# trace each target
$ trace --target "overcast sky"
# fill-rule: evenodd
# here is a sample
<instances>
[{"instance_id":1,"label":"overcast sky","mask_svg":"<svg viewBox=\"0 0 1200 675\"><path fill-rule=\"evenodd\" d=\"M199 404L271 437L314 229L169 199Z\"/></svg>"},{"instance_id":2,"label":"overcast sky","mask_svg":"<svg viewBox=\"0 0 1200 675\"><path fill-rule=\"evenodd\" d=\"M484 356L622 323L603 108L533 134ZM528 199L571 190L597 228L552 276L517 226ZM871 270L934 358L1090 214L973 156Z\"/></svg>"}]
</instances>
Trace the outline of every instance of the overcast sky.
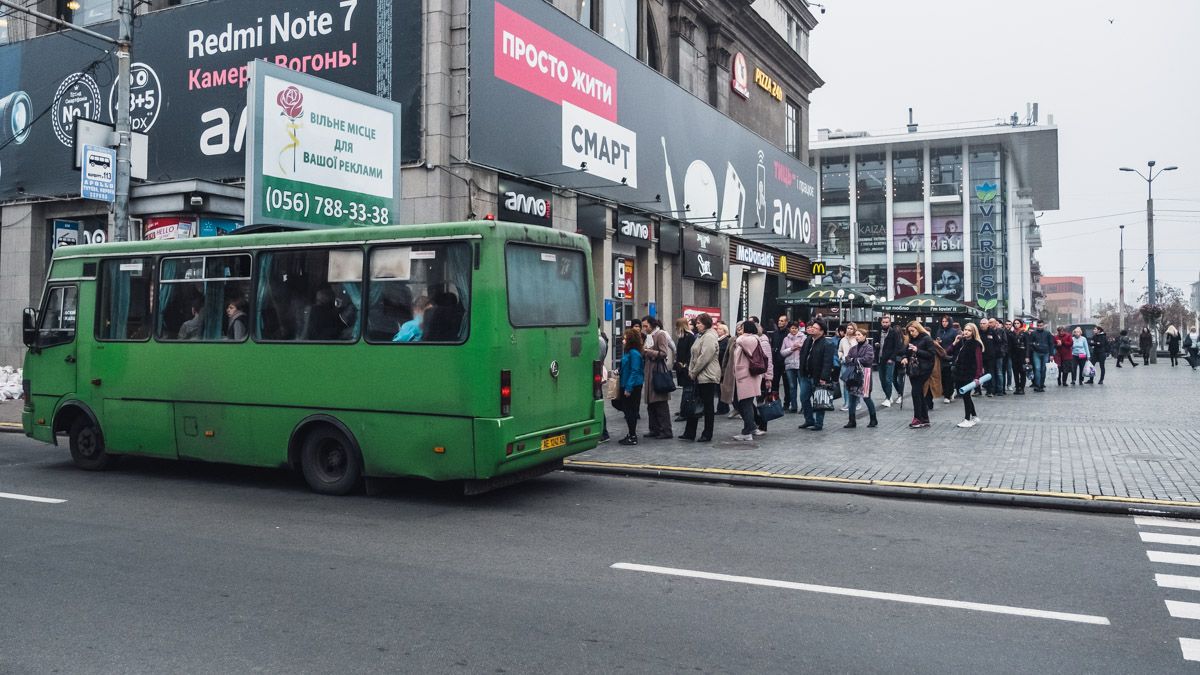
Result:
<instances>
[{"instance_id":1,"label":"overcast sky","mask_svg":"<svg viewBox=\"0 0 1200 675\"><path fill-rule=\"evenodd\" d=\"M1090 300L1116 300L1118 285L1119 225L1125 224L1127 303L1132 304L1146 284L1145 183L1134 174L1117 171L1123 165L1145 170L1146 160L1157 160L1157 167L1180 166L1154 181L1157 279L1181 287L1186 295L1200 275L1200 0L1048 0L993 3L956 0L825 0L827 10L811 37L810 62L827 84L812 95L811 139L819 128L883 131L904 126L910 105L919 124L937 124L1025 115L1025 102L1038 102L1042 124L1050 113L1059 129L1060 209L1041 214L1043 248L1036 254L1045 275L1084 275Z\"/></svg>"}]
</instances>

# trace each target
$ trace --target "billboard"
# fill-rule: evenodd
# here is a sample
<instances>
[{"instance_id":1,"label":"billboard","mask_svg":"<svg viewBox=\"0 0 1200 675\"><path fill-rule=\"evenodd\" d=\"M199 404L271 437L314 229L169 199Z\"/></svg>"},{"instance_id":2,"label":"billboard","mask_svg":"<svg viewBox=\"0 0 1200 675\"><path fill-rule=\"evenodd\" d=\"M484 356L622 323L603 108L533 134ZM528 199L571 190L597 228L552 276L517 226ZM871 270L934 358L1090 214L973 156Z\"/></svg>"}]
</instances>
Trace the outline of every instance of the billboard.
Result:
<instances>
[{"instance_id":1,"label":"billboard","mask_svg":"<svg viewBox=\"0 0 1200 675\"><path fill-rule=\"evenodd\" d=\"M246 155L246 222L290 224L300 226L385 225L395 222L400 203L399 158L396 151L400 138L401 106L397 103L258 60L250 64L248 151Z\"/></svg>"},{"instance_id":2,"label":"billboard","mask_svg":"<svg viewBox=\"0 0 1200 675\"><path fill-rule=\"evenodd\" d=\"M770 246L814 257L816 240L816 173L801 161L727 117L547 3L536 0L471 0L470 25L469 159L473 162L525 178L553 175L556 182L623 204L654 204L648 210L670 220L691 221Z\"/></svg>"},{"instance_id":3,"label":"billboard","mask_svg":"<svg viewBox=\"0 0 1200 675\"><path fill-rule=\"evenodd\" d=\"M924 218L918 217L897 218L893 219L893 249L896 254L916 253L924 250Z\"/></svg>"},{"instance_id":4,"label":"billboard","mask_svg":"<svg viewBox=\"0 0 1200 675\"><path fill-rule=\"evenodd\" d=\"M950 300L964 301L964 264L960 262L943 263L934 262L932 268L932 293Z\"/></svg>"},{"instance_id":5,"label":"billboard","mask_svg":"<svg viewBox=\"0 0 1200 675\"><path fill-rule=\"evenodd\" d=\"M963 230L961 217L932 217L931 222L932 248L933 252L942 251L963 251Z\"/></svg>"},{"instance_id":6,"label":"billboard","mask_svg":"<svg viewBox=\"0 0 1200 675\"><path fill-rule=\"evenodd\" d=\"M131 114L133 131L148 134L147 178L152 181L192 178L215 180L243 178L245 163L247 62L260 59L398 101L413 111L419 109L422 42L420 3L382 0L211 0L138 15L131 70ZM111 125L115 108L115 58L63 31L0 47L0 113L8 116L0 122L0 199L15 198L18 186L33 194L78 195L80 177L72 171L74 120L84 118ZM418 115L408 117L399 155L403 161L417 161L421 153ZM17 124L20 134L3 134L18 118L35 120L28 126ZM106 35L116 35L115 22L90 27Z\"/></svg>"},{"instance_id":7,"label":"billboard","mask_svg":"<svg viewBox=\"0 0 1200 675\"><path fill-rule=\"evenodd\" d=\"M915 262L907 264L896 263L895 267L893 285L893 299L898 299L924 293L924 266Z\"/></svg>"},{"instance_id":8,"label":"billboard","mask_svg":"<svg viewBox=\"0 0 1200 675\"><path fill-rule=\"evenodd\" d=\"M828 258L849 256L851 247L850 222L848 218L828 218L821 221L822 232L822 256Z\"/></svg>"}]
</instances>

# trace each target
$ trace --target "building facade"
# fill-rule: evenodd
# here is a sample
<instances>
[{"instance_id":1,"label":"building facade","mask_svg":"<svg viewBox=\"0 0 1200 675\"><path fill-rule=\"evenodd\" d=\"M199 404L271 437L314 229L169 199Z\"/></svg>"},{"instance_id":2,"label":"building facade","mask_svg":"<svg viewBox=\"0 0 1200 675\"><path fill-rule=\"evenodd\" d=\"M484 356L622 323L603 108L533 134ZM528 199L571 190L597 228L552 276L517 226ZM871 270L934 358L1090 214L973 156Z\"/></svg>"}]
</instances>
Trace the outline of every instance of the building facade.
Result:
<instances>
[{"instance_id":1,"label":"building facade","mask_svg":"<svg viewBox=\"0 0 1200 675\"><path fill-rule=\"evenodd\" d=\"M895 299L920 294L934 294L975 306L992 315L1012 317L1034 315L1040 312L1039 267L1034 254L1042 246L1035 214L1059 208L1057 128L1028 124L923 132L912 124L907 132L879 136L821 130L810 154L821 178L820 255L831 281L870 284L880 296Z\"/></svg>"},{"instance_id":2,"label":"building facade","mask_svg":"<svg viewBox=\"0 0 1200 675\"><path fill-rule=\"evenodd\" d=\"M1092 322L1087 303L1085 278L1081 276L1045 276L1040 280L1045 298L1045 308L1041 316L1053 326Z\"/></svg>"},{"instance_id":3,"label":"building facade","mask_svg":"<svg viewBox=\"0 0 1200 675\"><path fill-rule=\"evenodd\" d=\"M246 62L261 58L401 103L400 212L393 222L420 223L494 217L583 233L592 239L594 280L613 334L642 314L670 317L706 309L726 317L775 311L774 298L805 285L817 242L816 173L806 164L809 95L823 83L804 58L815 20L803 2L773 4L791 23L792 41L746 2L700 3L682 0L363 0L162 0L139 4L133 51L131 106L134 131L145 135L134 142L133 239L226 235L245 224ZM0 363L20 363L20 309L38 303L51 252L56 246L113 239L109 204L81 199L74 145L78 118L111 124L114 106L113 58L83 37L56 32L10 13L0 36L6 113L33 124L4 124L18 132L0 138ZM75 10L59 0L42 0L35 9L114 35L115 1L83 0Z\"/></svg>"}]
</instances>

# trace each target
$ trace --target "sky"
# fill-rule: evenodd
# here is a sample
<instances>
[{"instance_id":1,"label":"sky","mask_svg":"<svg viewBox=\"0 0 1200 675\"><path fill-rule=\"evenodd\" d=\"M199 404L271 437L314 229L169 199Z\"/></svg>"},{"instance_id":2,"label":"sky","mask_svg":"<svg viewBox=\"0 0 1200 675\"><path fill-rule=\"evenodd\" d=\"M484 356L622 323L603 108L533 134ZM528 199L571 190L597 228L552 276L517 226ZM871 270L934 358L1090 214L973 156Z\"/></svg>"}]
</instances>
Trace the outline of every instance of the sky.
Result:
<instances>
[{"instance_id":1,"label":"sky","mask_svg":"<svg viewBox=\"0 0 1200 675\"><path fill-rule=\"evenodd\" d=\"M1123 166L1145 170L1147 160L1156 160L1156 167L1179 166L1154 180L1156 273L1159 282L1179 286L1187 297L1192 283L1200 279L1200 1L1194 0L1050 0L989 3L974 0L825 0L826 14L812 8L820 23L811 35L810 64L827 83L811 95L811 140L820 128L883 132L904 127L911 106L917 123L930 125L1006 118L1016 111L1024 118L1027 102L1038 102L1041 124L1052 114L1059 131L1060 209L1038 213L1044 247L1035 254L1045 275L1084 275L1090 301L1117 301L1120 224L1125 226L1126 302L1131 305L1147 284L1146 183L1135 174L1118 171Z\"/></svg>"}]
</instances>

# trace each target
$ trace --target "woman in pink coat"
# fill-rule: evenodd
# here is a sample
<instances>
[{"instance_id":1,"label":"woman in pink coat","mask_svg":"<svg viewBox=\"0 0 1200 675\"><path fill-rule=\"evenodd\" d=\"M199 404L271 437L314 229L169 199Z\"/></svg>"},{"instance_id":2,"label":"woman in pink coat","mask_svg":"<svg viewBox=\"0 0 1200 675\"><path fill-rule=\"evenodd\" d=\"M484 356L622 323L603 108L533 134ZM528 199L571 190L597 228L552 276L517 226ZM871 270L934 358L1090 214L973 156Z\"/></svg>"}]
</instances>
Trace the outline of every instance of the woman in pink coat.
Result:
<instances>
[{"instance_id":1,"label":"woman in pink coat","mask_svg":"<svg viewBox=\"0 0 1200 675\"><path fill-rule=\"evenodd\" d=\"M755 413L755 400L762 392L764 374L751 375L749 365L750 355L763 348L759 338L759 327L752 321L747 321L742 324L742 334L738 336L734 344L730 362L732 366L735 383L735 404L743 422L742 432L732 438L739 441L752 441L756 434ZM769 369L771 360L769 348L764 354Z\"/></svg>"}]
</instances>

